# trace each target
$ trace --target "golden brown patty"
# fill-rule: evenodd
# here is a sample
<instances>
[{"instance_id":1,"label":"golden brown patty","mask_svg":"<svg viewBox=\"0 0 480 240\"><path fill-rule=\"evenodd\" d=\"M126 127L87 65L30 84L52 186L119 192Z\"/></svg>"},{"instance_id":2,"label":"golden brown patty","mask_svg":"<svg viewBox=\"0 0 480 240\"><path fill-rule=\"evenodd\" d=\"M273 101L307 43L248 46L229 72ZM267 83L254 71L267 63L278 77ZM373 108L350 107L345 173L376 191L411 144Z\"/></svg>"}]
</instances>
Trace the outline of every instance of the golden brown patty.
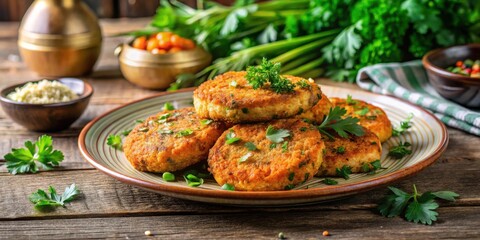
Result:
<instances>
[{"instance_id":1,"label":"golden brown patty","mask_svg":"<svg viewBox=\"0 0 480 240\"><path fill-rule=\"evenodd\" d=\"M317 172L323 158L324 144L318 131L315 127L298 119L283 119L265 123L236 125L223 133L209 153L208 163L210 171L220 186L226 183L233 185L236 190L257 191L290 189L294 186L312 178ZM276 130L284 129L289 131L291 137L286 137L283 142L275 143L266 137L266 131L270 125ZM227 135L233 134L241 140L231 144L227 144ZM256 150L250 149L252 146L255 146Z\"/></svg>"},{"instance_id":2,"label":"golden brown patty","mask_svg":"<svg viewBox=\"0 0 480 240\"><path fill-rule=\"evenodd\" d=\"M226 128L224 124L210 120L203 120L196 115L193 107L170 111L164 111L148 118L142 123L135 127L125 140L123 149L126 156L134 168L141 171L155 172L178 171L207 158L209 150Z\"/></svg>"},{"instance_id":3,"label":"golden brown patty","mask_svg":"<svg viewBox=\"0 0 480 240\"><path fill-rule=\"evenodd\" d=\"M237 123L244 122L258 122L291 117L299 113L310 109L318 102L321 97L321 91L319 86L312 81L297 77L289 76L284 76L296 85L293 93L276 93L269 88L269 83L262 88L254 89L250 86L245 78L246 72L228 72L218 76L214 79L205 82L194 91L194 105L197 113L200 117ZM300 81L304 85L297 85Z\"/></svg>"},{"instance_id":4,"label":"golden brown patty","mask_svg":"<svg viewBox=\"0 0 480 240\"><path fill-rule=\"evenodd\" d=\"M330 98L330 100L334 106L338 106L347 110L347 115L358 118L360 120L359 124L364 127L368 129L374 133L379 137L381 142L384 142L390 138L392 134L392 127L391 123L386 114L381 108L365 102L363 101L354 99L353 102L347 103L346 99L334 98Z\"/></svg>"},{"instance_id":5,"label":"golden brown patty","mask_svg":"<svg viewBox=\"0 0 480 240\"><path fill-rule=\"evenodd\" d=\"M323 137L325 145L326 153L324 157L324 160L318 172L317 176L336 176L336 168L340 169L344 166L350 166L352 173L358 173L363 171L362 166L365 164L370 167L370 163L381 158L382 147L379 138L372 132L365 128L365 135L361 136L356 136L352 135L348 138L339 137L338 135L331 139L325 136Z\"/></svg>"},{"instance_id":6,"label":"golden brown patty","mask_svg":"<svg viewBox=\"0 0 480 240\"><path fill-rule=\"evenodd\" d=\"M321 123L326 115L328 114L330 109L333 105L330 101L327 96L322 93L322 97L320 101L316 104L309 110L307 110L301 114L297 115L296 118L312 120L310 121L317 123Z\"/></svg>"}]
</instances>

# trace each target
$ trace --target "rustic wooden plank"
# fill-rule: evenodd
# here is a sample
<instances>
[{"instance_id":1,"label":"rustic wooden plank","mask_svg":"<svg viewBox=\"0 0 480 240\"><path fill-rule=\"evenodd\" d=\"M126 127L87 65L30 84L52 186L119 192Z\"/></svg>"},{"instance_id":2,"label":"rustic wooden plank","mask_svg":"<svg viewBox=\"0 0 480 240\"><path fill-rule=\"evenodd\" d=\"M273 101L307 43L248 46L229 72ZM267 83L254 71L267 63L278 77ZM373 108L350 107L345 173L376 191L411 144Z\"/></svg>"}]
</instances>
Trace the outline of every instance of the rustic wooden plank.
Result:
<instances>
[{"instance_id":1,"label":"rustic wooden plank","mask_svg":"<svg viewBox=\"0 0 480 240\"><path fill-rule=\"evenodd\" d=\"M283 232L288 239L323 239L322 232L327 229L333 238L338 239L450 239L457 238L461 239L476 238L480 235L480 207L465 208L451 207L444 207L439 209L439 222L431 226L427 226L408 222L398 217L389 219L373 214L368 210L335 211L331 210L314 210L302 212L296 211L276 213L252 211L240 214L179 215L130 217L67 219L39 220L5 221L0 224L0 236L7 238L61 239L114 238L132 239L145 238L144 231L149 230L155 235L147 238L165 239L277 239L278 233Z\"/></svg>"},{"instance_id":2,"label":"rustic wooden plank","mask_svg":"<svg viewBox=\"0 0 480 240\"><path fill-rule=\"evenodd\" d=\"M119 215L168 214L173 213L190 214L195 213L234 212L250 211L252 208L238 208L199 203L167 197L124 184L96 170L42 172L38 174L18 175L14 176L7 173L0 173L0 219L48 218L69 217L81 217ZM419 191L427 191L450 190L460 194L461 198L454 203L445 203L441 205L454 206L480 206L480 189L477 185L477 181L480 177L480 160L457 159L453 161L441 161L436 163L412 178L402 181L394 185L411 192L412 184L416 184ZM73 202L65 209L60 208L55 212L40 214L33 209L27 198L33 192L38 188L45 189L51 184L60 190L72 183L76 183L83 194L79 200ZM313 209L326 210L372 209L387 192L386 188L382 188L334 202L294 208L258 208L257 211L309 211ZM448 178L444 177L448 174Z\"/></svg>"}]
</instances>

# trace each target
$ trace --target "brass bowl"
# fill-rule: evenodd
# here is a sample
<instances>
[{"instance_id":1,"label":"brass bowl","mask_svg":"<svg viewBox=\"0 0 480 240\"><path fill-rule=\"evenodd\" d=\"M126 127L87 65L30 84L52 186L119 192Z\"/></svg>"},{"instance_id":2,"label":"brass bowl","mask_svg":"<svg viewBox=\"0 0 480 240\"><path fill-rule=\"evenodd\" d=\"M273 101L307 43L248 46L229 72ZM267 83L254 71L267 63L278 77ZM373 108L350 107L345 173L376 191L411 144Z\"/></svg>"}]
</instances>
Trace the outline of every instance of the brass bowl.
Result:
<instances>
[{"instance_id":1,"label":"brass bowl","mask_svg":"<svg viewBox=\"0 0 480 240\"><path fill-rule=\"evenodd\" d=\"M32 4L23 18L19 30L18 47L23 60L29 68L42 76L52 77L71 76L79 76L89 73L92 69L100 53L102 40L101 31L97 19L91 10L82 1L76 0L37 0Z\"/></svg>"},{"instance_id":2,"label":"brass bowl","mask_svg":"<svg viewBox=\"0 0 480 240\"><path fill-rule=\"evenodd\" d=\"M27 82L11 86L4 89L0 92L0 103L5 113L16 123L32 131L47 132L59 131L66 129L81 116L88 105L90 99L94 91L92 86L86 82L79 79L71 78L62 78L57 80L66 85L76 93L79 97L71 101L47 104L34 104L14 101L6 97L17 88L26 84ZM32 82L36 82L39 80L31 81Z\"/></svg>"},{"instance_id":3,"label":"brass bowl","mask_svg":"<svg viewBox=\"0 0 480 240\"><path fill-rule=\"evenodd\" d=\"M119 59L120 65L120 69L124 77L129 81L141 87L149 89L167 89L171 83L175 81L176 76L182 73L196 73L210 64L212 60L212 56L202 48L198 46L194 49L190 50L184 50L176 53L158 54L153 54L147 51L134 48L128 44L124 43L116 48L115 52Z\"/></svg>"}]
</instances>

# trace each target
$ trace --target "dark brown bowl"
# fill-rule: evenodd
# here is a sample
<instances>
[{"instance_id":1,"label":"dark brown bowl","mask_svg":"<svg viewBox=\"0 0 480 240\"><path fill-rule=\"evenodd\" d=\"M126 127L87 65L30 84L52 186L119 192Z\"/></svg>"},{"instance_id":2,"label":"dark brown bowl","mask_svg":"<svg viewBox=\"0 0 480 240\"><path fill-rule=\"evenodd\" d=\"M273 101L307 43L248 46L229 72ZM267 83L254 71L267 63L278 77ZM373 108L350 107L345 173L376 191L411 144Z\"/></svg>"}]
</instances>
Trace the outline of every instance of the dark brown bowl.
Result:
<instances>
[{"instance_id":1,"label":"dark brown bowl","mask_svg":"<svg viewBox=\"0 0 480 240\"><path fill-rule=\"evenodd\" d=\"M444 97L468 107L472 107L476 108L480 107L480 79L452 73L446 70L447 67L454 66L457 61L461 60L470 59L475 60L480 59L480 43L471 44L451 47L443 49L439 49L428 52L423 58L422 62L427 72L430 82L439 94Z\"/></svg>"},{"instance_id":2,"label":"dark brown bowl","mask_svg":"<svg viewBox=\"0 0 480 240\"><path fill-rule=\"evenodd\" d=\"M33 131L48 132L59 131L67 128L80 117L86 108L93 93L93 89L91 85L86 82L79 79L71 78L58 79L79 95L79 98L71 101L58 103L46 104L33 104L14 101L7 98L7 95L15 90L15 88L20 87L28 82L11 86L4 89L0 92L0 100L2 107L5 112L12 120L28 129Z\"/></svg>"}]
</instances>

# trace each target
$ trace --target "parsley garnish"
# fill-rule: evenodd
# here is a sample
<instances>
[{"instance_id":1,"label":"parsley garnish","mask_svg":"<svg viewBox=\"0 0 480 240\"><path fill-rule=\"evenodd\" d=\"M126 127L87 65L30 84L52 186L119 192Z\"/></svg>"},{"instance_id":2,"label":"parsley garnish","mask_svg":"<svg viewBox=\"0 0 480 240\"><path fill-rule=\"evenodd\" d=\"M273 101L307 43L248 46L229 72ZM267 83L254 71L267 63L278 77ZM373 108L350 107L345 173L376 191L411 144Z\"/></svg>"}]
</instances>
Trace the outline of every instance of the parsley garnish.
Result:
<instances>
[{"instance_id":1,"label":"parsley garnish","mask_svg":"<svg viewBox=\"0 0 480 240\"><path fill-rule=\"evenodd\" d=\"M401 142L400 142L398 146L394 146L389 149L388 157L389 156L390 156L395 159L400 159L406 156L407 155L412 153L412 151L406 148L411 146L412 145L408 142L403 143Z\"/></svg>"},{"instance_id":2,"label":"parsley garnish","mask_svg":"<svg viewBox=\"0 0 480 240\"><path fill-rule=\"evenodd\" d=\"M233 185L226 183L222 185L221 189L223 190L234 191L235 189L235 187Z\"/></svg>"},{"instance_id":3,"label":"parsley garnish","mask_svg":"<svg viewBox=\"0 0 480 240\"><path fill-rule=\"evenodd\" d=\"M226 134L226 139L225 143L229 145L241 140L240 138L236 137L236 135L233 130L230 130L229 133Z\"/></svg>"},{"instance_id":4,"label":"parsley garnish","mask_svg":"<svg viewBox=\"0 0 480 240\"><path fill-rule=\"evenodd\" d=\"M253 151L257 150L257 148L254 143L250 142L246 142L245 145L245 146L249 151Z\"/></svg>"},{"instance_id":5,"label":"parsley garnish","mask_svg":"<svg viewBox=\"0 0 480 240\"><path fill-rule=\"evenodd\" d=\"M43 190L39 189L34 193L29 196L29 200L35 205L34 207L39 210L49 210L56 207L60 206L65 207L65 203L73 201L75 197L80 193L74 183L72 185L66 188L62 195L58 195L54 187L49 186L49 195Z\"/></svg>"},{"instance_id":6,"label":"parsley garnish","mask_svg":"<svg viewBox=\"0 0 480 240\"><path fill-rule=\"evenodd\" d=\"M369 163L364 163L362 166L362 171L370 175L371 175L375 174L377 170L381 169L385 169L386 168L382 168L380 160L376 160Z\"/></svg>"},{"instance_id":7,"label":"parsley garnish","mask_svg":"<svg viewBox=\"0 0 480 240\"><path fill-rule=\"evenodd\" d=\"M184 129L186 130L182 130L178 132L177 132L176 136L178 137L182 137L187 136L193 134L193 130L189 129Z\"/></svg>"},{"instance_id":8,"label":"parsley garnish","mask_svg":"<svg viewBox=\"0 0 480 240\"><path fill-rule=\"evenodd\" d=\"M128 136L132 130L133 129L128 129L123 131L122 130L121 135L126 136Z\"/></svg>"},{"instance_id":9,"label":"parsley garnish","mask_svg":"<svg viewBox=\"0 0 480 240\"><path fill-rule=\"evenodd\" d=\"M134 121L137 123L142 123L145 121L142 119L138 119Z\"/></svg>"},{"instance_id":10,"label":"parsley garnish","mask_svg":"<svg viewBox=\"0 0 480 240\"><path fill-rule=\"evenodd\" d=\"M183 176L188 185L188 186L193 187L197 187L203 184L204 182L203 178L199 177L192 173L187 173Z\"/></svg>"},{"instance_id":11,"label":"parsley garnish","mask_svg":"<svg viewBox=\"0 0 480 240\"><path fill-rule=\"evenodd\" d=\"M22 173L36 173L39 166L45 170L50 170L57 166L64 160L64 156L62 152L58 150L54 150L52 145L53 141L51 136L45 135L40 136L36 142L26 141L24 144L26 148L19 148L17 149L13 148L11 153L6 154L4 158L6 162L6 166L9 173L13 174Z\"/></svg>"},{"instance_id":12,"label":"parsley garnish","mask_svg":"<svg viewBox=\"0 0 480 240\"><path fill-rule=\"evenodd\" d=\"M344 138L348 137L348 134L352 134L358 136L363 136L365 133L364 129L357 123L359 122L358 118L354 118L350 117L342 118L346 113L346 111L344 108L340 108L337 106L330 109L328 114L320 125L317 127L322 134L324 134L330 138L333 138L333 136L325 130L331 129L335 131L339 136Z\"/></svg>"},{"instance_id":13,"label":"parsley garnish","mask_svg":"<svg viewBox=\"0 0 480 240\"><path fill-rule=\"evenodd\" d=\"M120 136L112 134L113 135L109 135L107 139L107 145L111 146L113 148L118 150L122 150L122 140Z\"/></svg>"},{"instance_id":14,"label":"parsley garnish","mask_svg":"<svg viewBox=\"0 0 480 240\"><path fill-rule=\"evenodd\" d=\"M338 183L338 181L334 180L335 179L326 178L322 180L323 183L327 185L337 185Z\"/></svg>"},{"instance_id":15,"label":"parsley garnish","mask_svg":"<svg viewBox=\"0 0 480 240\"><path fill-rule=\"evenodd\" d=\"M257 66L248 66L247 71L246 78L249 84L255 89L262 88L268 81L270 84L270 88L277 93L290 93L294 91L294 85L291 81L286 78L281 76L280 73L281 64L269 61L263 57L261 65Z\"/></svg>"},{"instance_id":16,"label":"parsley garnish","mask_svg":"<svg viewBox=\"0 0 480 240\"><path fill-rule=\"evenodd\" d=\"M354 101L351 95L347 95L346 103L349 105L354 105L358 103L355 99Z\"/></svg>"},{"instance_id":17,"label":"parsley garnish","mask_svg":"<svg viewBox=\"0 0 480 240\"><path fill-rule=\"evenodd\" d=\"M239 159L239 163L242 163L247 161L253 154L252 152L248 152Z\"/></svg>"},{"instance_id":18,"label":"parsley garnish","mask_svg":"<svg viewBox=\"0 0 480 240\"><path fill-rule=\"evenodd\" d=\"M171 113L166 113L164 114L163 114L159 117L158 118L157 122L162 123L164 123L168 121L168 119L171 115Z\"/></svg>"},{"instance_id":19,"label":"parsley garnish","mask_svg":"<svg viewBox=\"0 0 480 240\"><path fill-rule=\"evenodd\" d=\"M175 107L171 104L173 103L167 102L166 101L163 107L163 110L172 111L170 110L175 110Z\"/></svg>"},{"instance_id":20,"label":"parsley garnish","mask_svg":"<svg viewBox=\"0 0 480 240\"><path fill-rule=\"evenodd\" d=\"M203 125L208 125L212 123L214 121L210 119L203 119L199 121L201 122L200 123Z\"/></svg>"},{"instance_id":21,"label":"parsley garnish","mask_svg":"<svg viewBox=\"0 0 480 240\"><path fill-rule=\"evenodd\" d=\"M282 151L283 153L287 152L288 148L288 141L285 141L282 145Z\"/></svg>"},{"instance_id":22,"label":"parsley garnish","mask_svg":"<svg viewBox=\"0 0 480 240\"><path fill-rule=\"evenodd\" d=\"M285 129L277 129L274 127L270 125L267 128L266 132L266 136L271 142L275 143L279 143L284 141L284 137L285 138L290 136L290 131Z\"/></svg>"},{"instance_id":23,"label":"parsley garnish","mask_svg":"<svg viewBox=\"0 0 480 240\"><path fill-rule=\"evenodd\" d=\"M336 150L335 148L336 153L342 154L345 153L345 147L343 146L339 146Z\"/></svg>"},{"instance_id":24,"label":"parsley garnish","mask_svg":"<svg viewBox=\"0 0 480 240\"><path fill-rule=\"evenodd\" d=\"M370 110L366 107L360 110L355 111L355 114L362 116L366 115L369 111Z\"/></svg>"},{"instance_id":25,"label":"parsley garnish","mask_svg":"<svg viewBox=\"0 0 480 240\"><path fill-rule=\"evenodd\" d=\"M308 82L307 80L304 79L300 80L298 83L297 81L297 85L301 88L307 89L311 88L311 86Z\"/></svg>"},{"instance_id":26,"label":"parsley garnish","mask_svg":"<svg viewBox=\"0 0 480 240\"><path fill-rule=\"evenodd\" d=\"M405 214L404 215L407 220L415 223L419 223L431 225L437 218L438 214L435 210L440 206L433 199L438 198L450 201L455 201L455 198L460 196L457 193L449 191L430 192L426 192L422 194L418 193L415 184L413 186L414 194L409 194L397 188L391 187L387 187L394 193L385 197L378 206L378 209L383 216L388 217L393 217Z\"/></svg>"},{"instance_id":27,"label":"parsley garnish","mask_svg":"<svg viewBox=\"0 0 480 240\"><path fill-rule=\"evenodd\" d=\"M337 168L336 167L336 171L337 175L342 177L346 180L347 180L351 177L348 176L352 173L351 168L350 166L344 165L341 169Z\"/></svg>"},{"instance_id":28,"label":"parsley garnish","mask_svg":"<svg viewBox=\"0 0 480 240\"><path fill-rule=\"evenodd\" d=\"M411 128L411 121L413 117L413 115L414 114L410 113L407 118L403 121L401 121L399 126L392 129L392 136L399 136L405 132L410 128Z\"/></svg>"}]
</instances>

